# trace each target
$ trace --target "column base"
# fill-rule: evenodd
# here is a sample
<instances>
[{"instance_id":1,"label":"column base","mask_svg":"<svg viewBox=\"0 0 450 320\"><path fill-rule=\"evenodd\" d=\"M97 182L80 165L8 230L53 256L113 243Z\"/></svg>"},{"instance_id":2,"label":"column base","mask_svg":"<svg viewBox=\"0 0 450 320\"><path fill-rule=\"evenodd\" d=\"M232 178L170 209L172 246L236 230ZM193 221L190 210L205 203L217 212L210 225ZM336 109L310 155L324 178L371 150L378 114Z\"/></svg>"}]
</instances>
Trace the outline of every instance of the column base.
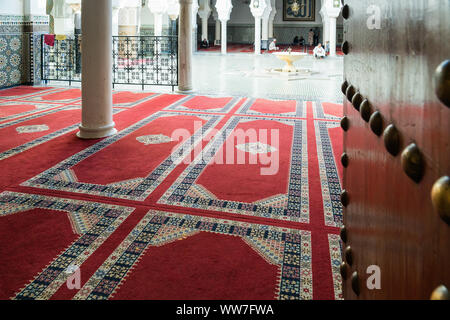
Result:
<instances>
[{"instance_id":1,"label":"column base","mask_svg":"<svg viewBox=\"0 0 450 320\"><path fill-rule=\"evenodd\" d=\"M80 131L77 133L77 137L81 139L97 139L107 137L113 135L117 133L117 131L114 127L116 123L112 123L112 124L107 126L96 128L86 128L81 125L79 127Z\"/></svg>"},{"instance_id":2,"label":"column base","mask_svg":"<svg viewBox=\"0 0 450 320\"><path fill-rule=\"evenodd\" d=\"M194 92L194 90L192 89L187 88L185 89L178 87L178 90L175 92L182 94L193 94Z\"/></svg>"}]
</instances>

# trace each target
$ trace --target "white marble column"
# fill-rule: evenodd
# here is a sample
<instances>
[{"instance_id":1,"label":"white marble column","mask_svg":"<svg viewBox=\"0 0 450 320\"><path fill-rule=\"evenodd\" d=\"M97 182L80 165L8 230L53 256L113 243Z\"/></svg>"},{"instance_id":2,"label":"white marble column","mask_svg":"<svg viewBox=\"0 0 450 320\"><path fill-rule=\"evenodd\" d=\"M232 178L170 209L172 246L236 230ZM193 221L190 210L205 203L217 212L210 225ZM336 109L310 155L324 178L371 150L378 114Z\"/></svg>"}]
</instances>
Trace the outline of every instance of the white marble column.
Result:
<instances>
[{"instance_id":1,"label":"white marble column","mask_svg":"<svg viewBox=\"0 0 450 320\"><path fill-rule=\"evenodd\" d=\"M336 55L336 47L337 43L336 38L336 24L337 18L335 17L330 17L329 19L329 23L330 41L330 55L331 57L335 57Z\"/></svg>"},{"instance_id":2,"label":"white marble column","mask_svg":"<svg viewBox=\"0 0 450 320\"><path fill-rule=\"evenodd\" d=\"M191 22L192 26L192 48L193 52L197 52L198 48L198 28L197 21L198 11L199 7L198 0L192 0L192 11L191 9L192 18Z\"/></svg>"},{"instance_id":3,"label":"white marble column","mask_svg":"<svg viewBox=\"0 0 450 320\"><path fill-rule=\"evenodd\" d=\"M212 13L215 20L215 38L214 45L218 45L220 44L221 32L221 23L218 17L218 14L216 8L215 10L215 6L213 6L213 13Z\"/></svg>"},{"instance_id":4,"label":"white marble column","mask_svg":"<svg viewBox=\"0 0 450 320\"><path fill-rule=\"evenodd\" d=\"M206 18L201 18L202 24L202 40L206 39L207 41L208 39L208 19Z\"/></svg>"},{"instance_id":5,"label":"white marble column","mask_svg":"<svg viewBox=\"0 0 450 320\"><path fill-rule=\"evenodd\" d=\"M269 18L267 17L263 17L262 22L262 34L261 36L263 41L266 40L268 40L269 36Z\"/></svg>"},{"instance_id":6,"label":"white marble column","mask_svg":"<svg viewBox=\"0 0 450 320\"><path fill-rule=\"evenodd\" d=\"M268 24L268 37L270 38L274 38L274 20L277 12L276 9L276 0L271 0L271 5L272 9L270 13Z\"/></svg>"},{"instance_id":7,"label":"white marble column","mask_svg":"<svg viewBox=\"0 0 450 320\"><path fill-rule=\"evenodd\" d=\"M227 55L227 22L230 18L230 16L233 6L231 0L217 0L216 3L216 8L218 15L218 17L221 22L221 53L225 55L226 53Z\"/></svg>"},{"instance_id":8,"label":"white marble column","mask_svg":"<svg viewBox=\"0 0 450 320\"><path fill-rule=\"evenodd\" d=\"M326 8L327 7L323 6L320 11L321 19L322 17L323 29L323 37L322 44L325 46L327 42L327 41L331 40L329 38L330 31L329 33L329 24L330 20L327 14Z\"/></svg>"},{"instance_id":9,"label":"white marble column","mask_svg":"<svg viewBox=\"0 0 450 320\"><path fill-rule=\"evenodd\" d=\"M255 54L257 55L261 54L261 17L257 16L255 16L255 44L254 42Z\"/></svg>"},{"instance_id":10,"label":"white marble column","mask_svg":"<svg viewBox=\"0 0 450 320\"><path fill-rule=\"evenodd\" d=\"M179 46L179 83L178 88L180 93L190 93L193 91L192 70L193 69L192 62L193 53L192 30L193 30L192 23L193 14L192 13L192 8L193 0L180 0L179 32L178 40Z\"/></svg>"},{"instance_id":11,"label":"white marble column","mask_svg":"<svg viewBox=\"0 0 450 320\"><path fill-rule=\"evenodd\" d=\"M262 29L261 36L262 42L266 48L264 49L268 49L269 43L268 45L269 31L269 22L270 14L272 10L271 5L271 0L265 0L267 5L262 17Z\"/></svg>"},{"instance_id":12,"label":"white marble column","mask_svg":"<svg viewBox=\"0 0 450 320\"><path fill-rule=\"evenodd\" d=\"M227 54L227 20L222 20L221 23L221 52L223 55Z\"/></svg>"},{"instance_id":13,"label":"white marble column","mask_svg":"<svg viewBox=\"0 0 450 320\"><path fill-rule=\"evenodd\" d=\"M328 30L330 45L330 57L336 57L336 22L342 8L342 4L339 0L338 2L331 0L325 0L321 11L323 11L325 17L328 17L329 25Z\"/></svg>"},{"instance_id":14,"label":"white marble column","mask_svg":"<svg viewBox=\"0 0 450 320\"><path fill-rule=\"evenodd\" d=\"M267 5L265 0L252 0L250 4L250 9L255 20L255 41L254 39L255 54L257 55L261 54L261 19L264 13L267 6Z\"/></svg>"},{"instance_id":15,"label":"white marble column","mask_svg":"<svg viewBox=\"0 0 450 320\"><path fill-rule=\"evenodd\" d=\"M330 27L329 20L330 19L326 18L323 25L324 30L323 37L323 41L325 45L329 40L330 42Z\"/></svg>"},{"instance_id":16,"label":"white marble column","mask_svg":"<svg viewBox=\"0 0 450 320\"><path fill-rule=\"evenodd\" d=\"M208 20L210 16L211 12L211 9L209 5L209 0L200 0L200 7L198 13L201 19L202 23L202 39L200 40L205 40L203 39L209 40L208 35Z\"/></svg>"},{"instance_id":17,"label":"white marble column","mask_svg":"<svg viewBox=\"0 0 450 320\"><path fill-rule=\"evenodd\" d=\"M82 119L77 136L83 139L93 139L100 138L112 135L116 133L115 125L113 121L112 84L112 0L82 0L82 28L83 32L82 43L82 68L83 72L82 83Z\"/></svg>"},{"instance_id":18,"label":"white marble column","mask_svg":"<svg viewBox=\"0 0 450 320\"><path fill-rule=\"evenodd\" d=\"M220 20L217 19L215 22L215 44L219 44L221 40L221 24Z\"/></svg>"}]
</instances>

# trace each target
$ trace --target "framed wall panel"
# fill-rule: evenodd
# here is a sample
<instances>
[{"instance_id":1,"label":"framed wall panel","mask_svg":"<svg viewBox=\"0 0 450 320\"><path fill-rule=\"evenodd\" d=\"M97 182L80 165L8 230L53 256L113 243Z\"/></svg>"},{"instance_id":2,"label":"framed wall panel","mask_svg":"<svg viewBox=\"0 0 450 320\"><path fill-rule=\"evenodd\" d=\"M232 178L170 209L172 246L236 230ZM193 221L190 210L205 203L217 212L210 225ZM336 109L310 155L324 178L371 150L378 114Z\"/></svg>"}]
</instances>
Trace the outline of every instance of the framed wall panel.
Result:
<instances>
[{"instance_id":1,"label":"framed wall panel","mask_svg":"<svg viewBox=\"0 0 450 320\"><path fill-rule=\"evenodd\" d=\"M283 21L315 21L315 0L283 0Z\"/></svg>"}]
</instances>

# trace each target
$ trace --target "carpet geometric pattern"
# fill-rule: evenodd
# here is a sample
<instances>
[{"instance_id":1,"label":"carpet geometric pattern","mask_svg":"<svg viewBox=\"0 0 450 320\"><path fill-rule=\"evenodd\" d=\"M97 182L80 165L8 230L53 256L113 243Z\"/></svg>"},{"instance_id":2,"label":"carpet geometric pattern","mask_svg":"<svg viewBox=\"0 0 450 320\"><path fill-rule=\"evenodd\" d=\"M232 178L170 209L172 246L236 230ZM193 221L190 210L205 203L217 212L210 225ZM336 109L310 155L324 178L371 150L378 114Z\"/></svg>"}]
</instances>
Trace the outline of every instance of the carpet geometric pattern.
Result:
<instances>
[{"instance_id":1,"label":"carpet geometric pattern","mask_svg":"<svg viewBox=\"0 0 450 320\"><path fill-rule=\"evenodd\" d=\"M275 299L343 299L339 270L342 248L338 234L342 221L342 209L339 199L343 169L339 160L343 147L339 121L343 114L342 105L315 101L275 100L119 91L113 93L113 113L118 134L103 139L81 140L75 137L81 117L81 91L76 88L21 87L0 90L0 239L9 245L0 246L0 299L85 299L94 300L117 299L242 299L270 300Z\"/></svg>"}]
</instances>

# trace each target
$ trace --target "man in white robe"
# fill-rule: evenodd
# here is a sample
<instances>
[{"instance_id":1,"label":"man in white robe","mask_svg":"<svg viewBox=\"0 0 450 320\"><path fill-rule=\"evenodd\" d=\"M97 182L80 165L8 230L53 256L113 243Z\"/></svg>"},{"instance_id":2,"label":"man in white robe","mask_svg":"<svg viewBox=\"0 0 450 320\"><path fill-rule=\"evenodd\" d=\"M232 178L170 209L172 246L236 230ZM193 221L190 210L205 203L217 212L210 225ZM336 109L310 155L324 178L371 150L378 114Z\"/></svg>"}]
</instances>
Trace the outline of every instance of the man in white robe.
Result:
<instances>
[{"instance_id":1,"label":"man in white robe","mask_svg":"<svg viewBox=\"0 0 450 320\"><path fill-rule=\"evenodd\" d=\"M279 47L276 46L276 39L275 39L270 43L269 47L269 51L275 51L279 50Z\"/></svg>"},{"instance_id":2,"label":"man in white robe","mask_svg":"<svg viewBox=\"0 0 450 320\"><path fill-rule=\"evenodd\" d=\"M326 57L326 53L320 42L314 49L313 52L314 57L318 59L322 59Z\"/></svg>"}]
</instances>

